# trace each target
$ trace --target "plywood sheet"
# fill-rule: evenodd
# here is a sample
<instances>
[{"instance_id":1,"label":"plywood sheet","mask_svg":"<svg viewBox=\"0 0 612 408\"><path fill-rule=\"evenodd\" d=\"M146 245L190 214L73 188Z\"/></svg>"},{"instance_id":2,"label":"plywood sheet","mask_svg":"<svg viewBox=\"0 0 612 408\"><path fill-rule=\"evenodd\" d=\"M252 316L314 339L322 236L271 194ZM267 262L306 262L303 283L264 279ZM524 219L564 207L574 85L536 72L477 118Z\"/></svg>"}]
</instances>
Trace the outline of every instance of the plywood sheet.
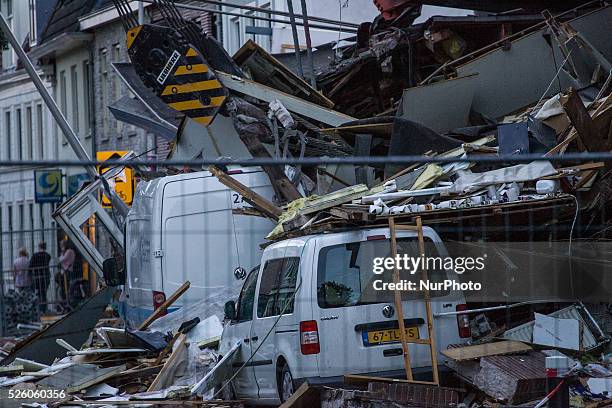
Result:
<instances>
[{"instance_id":1,"label":"plywood sheet","mask_svg":"<svg viewBox=\"0 0 612 408\"><path fill-rule=\"evenodd\" d=\"M532 350L530 346L520 342L512 341L500 341L502 342L490 343L454 348L440 351L445 356L456 361L463 361L476 359L487 356L509 354L524 352Z\"/></svg>"}]
</instances>

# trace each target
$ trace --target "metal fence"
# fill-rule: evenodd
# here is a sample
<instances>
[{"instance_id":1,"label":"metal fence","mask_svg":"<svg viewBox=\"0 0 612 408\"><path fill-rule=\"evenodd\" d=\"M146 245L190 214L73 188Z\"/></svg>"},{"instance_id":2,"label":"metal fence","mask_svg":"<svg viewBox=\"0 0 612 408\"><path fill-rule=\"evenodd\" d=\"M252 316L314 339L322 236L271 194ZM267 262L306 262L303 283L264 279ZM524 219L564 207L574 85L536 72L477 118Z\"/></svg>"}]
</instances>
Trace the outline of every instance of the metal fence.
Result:
<instances>
[{"instance_id":1,"label":"metal fence","mask_svg":"<svg viewBox=\"0 0 612 408\"><path fill-rule=\"evenodd\" d=\"M59 270L58 249L58 237L61 233L61 229L55 227L49 228L25 229L9 231L1 231L0 236L0 263L1 267L0 282L0 335L12 335L20 333L20 327L26 327L37 324L42 314L61 312L63 303L59 288L54 279ZM24 248L28 254L28 261L37 250L41 241L45 242L47 246L46 250L51 257L48 274L32 270L28 271L27 278L24 285L16 288L15 275L13 265L20 249Z\"/></svg>"}]
</instances>

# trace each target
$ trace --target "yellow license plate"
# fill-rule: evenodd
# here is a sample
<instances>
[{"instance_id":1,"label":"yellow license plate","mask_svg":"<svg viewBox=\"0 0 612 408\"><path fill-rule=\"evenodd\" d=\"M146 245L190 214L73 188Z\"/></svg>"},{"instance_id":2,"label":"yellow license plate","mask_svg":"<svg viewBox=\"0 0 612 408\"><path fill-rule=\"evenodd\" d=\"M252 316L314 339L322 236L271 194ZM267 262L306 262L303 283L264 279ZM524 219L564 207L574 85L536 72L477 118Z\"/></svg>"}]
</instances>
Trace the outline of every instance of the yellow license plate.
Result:
<instances>
[{"instance_id":1,"label":"yellow license plate","mask_svg":"<svg viewBox=\"0 0 612 408\"><path fill-rule=\"evenodd\" d=\"M363 334L364 345L369 346L381 344L396 343L400 342L401 338L399 329L388 329L386 330L377 330L365 332ZM418 327L409 327L405 328L406 338L408 340L419 339L419 334Z\"/></svg>"}]
</instances>

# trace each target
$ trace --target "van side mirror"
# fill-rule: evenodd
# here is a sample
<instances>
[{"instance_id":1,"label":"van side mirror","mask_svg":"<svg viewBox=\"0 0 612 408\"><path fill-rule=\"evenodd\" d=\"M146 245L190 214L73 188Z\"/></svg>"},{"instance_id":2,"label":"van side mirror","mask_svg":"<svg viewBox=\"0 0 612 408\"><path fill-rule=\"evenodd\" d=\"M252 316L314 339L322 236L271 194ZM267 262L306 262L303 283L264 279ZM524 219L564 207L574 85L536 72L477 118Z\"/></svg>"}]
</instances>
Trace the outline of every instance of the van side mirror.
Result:
<instances>
[{"instance_id":1,"label":"van side mirror","mask_svg":"<svg viewBox=\"0 0 612 408\"><path fill-rule=\"evenodd\" d=\"M232 300L225 303L224 308L225 319L230 320L236 320L237 316L236 310L236 306L235 301Z\"/></svg>"},{"instance_id":2,"label":"van side mirror","mask_svg":"<svg viewBox=\"0 0 612 408\"><path fill-rule=\"evenodd\" d=\"M122 285L125 283L126 278L124 270L118 270L117 262L116 258L108 258L103 261L103 276L107 285L112 287Z\"/></svg>"}]
</instances>

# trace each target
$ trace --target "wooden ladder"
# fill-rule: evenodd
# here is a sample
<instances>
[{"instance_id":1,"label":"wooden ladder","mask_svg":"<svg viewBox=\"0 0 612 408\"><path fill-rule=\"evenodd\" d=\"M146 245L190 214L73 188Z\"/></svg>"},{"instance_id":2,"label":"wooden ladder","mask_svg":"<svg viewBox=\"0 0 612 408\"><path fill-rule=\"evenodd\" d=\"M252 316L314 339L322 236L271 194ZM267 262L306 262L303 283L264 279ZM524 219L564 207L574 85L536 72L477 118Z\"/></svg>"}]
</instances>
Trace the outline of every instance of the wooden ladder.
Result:
<instances>
[{"instance_id":1,"label":"wooden ladder","mask_svg":"<svg viewBox=\"0 0 612 408\"><path fill-rule=\"evenodd\" d=\"M426 311L428 335L428 339L408 339L406 334L403 310L400 291L394 290L394 299L399 327L400 333L400 341L402 346L403 352L404 365L406 373L407 382L419 384L434 385L439 385L439 375L437 363L437 352L435 340L435 335L433 327L433 317L431 308L430 295L428 289L425 289L424 296ZM424 344L429 346L433 373L433 381L415 381L413 377L410 358L409 343L420 344ZM391 255L395 260L397 253L397 249L396 230L403 230L416 231L418 236L419 256L425 257L425 245L423 233L423 229L421 217L416 217L416 226L410 225L396 225L393 217L388 218L390 233ZM396 264L395 264L393 276L394 283L400 283L400 274ZM427 282L428 276L426 268L422 268L422 274L421 279Z\"/></svg>"}]
</instances>

